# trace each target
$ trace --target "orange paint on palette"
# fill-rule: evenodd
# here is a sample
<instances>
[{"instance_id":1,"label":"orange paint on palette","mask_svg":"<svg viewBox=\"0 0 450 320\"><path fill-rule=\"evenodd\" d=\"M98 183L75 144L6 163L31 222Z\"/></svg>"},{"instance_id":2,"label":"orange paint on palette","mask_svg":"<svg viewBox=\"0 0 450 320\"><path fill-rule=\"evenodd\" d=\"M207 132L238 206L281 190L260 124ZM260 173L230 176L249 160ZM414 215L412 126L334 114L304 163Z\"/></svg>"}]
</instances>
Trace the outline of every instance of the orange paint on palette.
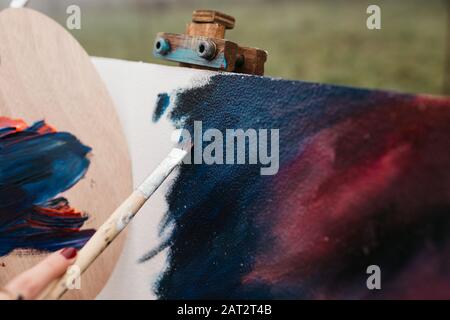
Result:
<instances>
[{"instance_id":1,"label":"orange paint on palette","mask_svg":"<svg viewBox=\"0 0 450 320\"><path fill-rule=\"evenodd\" d=\"M23 120L17 119L19 120L15 120L5 117L0 117L0 130L3 130L1 129L8 128L14 128L16 132L17 131L21 131L25 130L28 126ZM2 135L1 131L0 132L0 138Z\"/></svg>"}]
</instances>

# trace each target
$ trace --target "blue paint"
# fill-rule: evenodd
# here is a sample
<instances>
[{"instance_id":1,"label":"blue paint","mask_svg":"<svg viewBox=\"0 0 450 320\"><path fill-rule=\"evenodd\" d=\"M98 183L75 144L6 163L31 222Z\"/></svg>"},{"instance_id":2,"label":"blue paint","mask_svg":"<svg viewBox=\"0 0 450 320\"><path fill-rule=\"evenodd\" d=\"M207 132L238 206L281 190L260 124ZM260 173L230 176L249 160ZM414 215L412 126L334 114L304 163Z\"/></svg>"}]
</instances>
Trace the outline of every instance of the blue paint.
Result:
<instances>
[{"instance_id":1,"label":"blue paint","mask_svg":"<svg viewBox=\"0 0 450 320\"><path fill-rule=\"evenodd\" d=\"M224 56L222 68L224 70L226 70L228 66L226 58Z\"/></svg>"},{"instance_id":2,"label":"blue paint","mask_svg":"<svg viewBox=\"0 0 450 320\"><path fill-rule=\"evenodd\" d=\"M153 116L153 122L157 122L162 116L165 112L170 104L170 97L169 95L165 93L160 93L162 94L158 94L157 101L155 109Z\"/></svg>"},{"instance_id":3,"label":"blue paint","mask_svg":"<svg viewBox=\"0 0 450 320\"><path fill-rule=\"evenodd\" d=\"M220 69L225 70L227 66L227 63L223 52L218 53L215 58L211 60L207 60L198 56L197 52L193 49L180 48L176 48L163 55L163 54L158 53L155 48L153 52L155 57L172 61L203 66L216 69Z\"/></svg>"}]
</instances>

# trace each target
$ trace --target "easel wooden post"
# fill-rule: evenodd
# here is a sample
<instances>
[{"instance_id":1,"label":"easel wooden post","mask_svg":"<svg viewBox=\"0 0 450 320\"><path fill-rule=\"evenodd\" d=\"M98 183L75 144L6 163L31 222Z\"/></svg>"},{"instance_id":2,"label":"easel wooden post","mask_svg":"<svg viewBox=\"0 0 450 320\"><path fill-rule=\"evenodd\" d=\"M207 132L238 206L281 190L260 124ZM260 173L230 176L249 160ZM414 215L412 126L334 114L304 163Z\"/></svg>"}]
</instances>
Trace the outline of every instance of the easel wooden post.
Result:
<instances>
[{"instance_id":1,"label":"easel wooden post","mask_svg":"<svg viewBox=\"0 0 450 320\"><path fill-rule=\"evenodd\" d=\"M179 62L181 66L204 69L259 75L264 75L264 65L267 59L267 52L261 49L241 46L225 39L225 32L234 28L235 24L235 18L217 11L207 10L197 10L193 12L192 22L187 25L186 34L158 33L155 43L154 52L154 56L163 59Z\"/></svg>"}]
</instances>

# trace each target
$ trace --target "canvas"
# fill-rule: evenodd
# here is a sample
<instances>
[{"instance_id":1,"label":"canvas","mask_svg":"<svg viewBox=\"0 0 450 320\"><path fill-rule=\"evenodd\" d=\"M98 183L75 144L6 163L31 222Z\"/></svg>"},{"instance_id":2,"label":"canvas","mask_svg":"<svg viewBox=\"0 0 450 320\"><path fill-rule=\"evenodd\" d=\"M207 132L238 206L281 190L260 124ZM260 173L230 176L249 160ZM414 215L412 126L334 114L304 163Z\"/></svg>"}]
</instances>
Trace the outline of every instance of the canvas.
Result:
<instances>
[{"instance_id":1,"label":"canvas","mask_svg":"<svg viewBox=\"0 0 450 320\"><path fill-rule=\"evenodd\" d=\"M450 179L447 173L450 159L450 99L250 76L236 75L94 58L94 62L116 103L130 146L135 184L139 183L171 149L170 139L174 128L185 128L195 136L195 123L201 121L203 130L214 129L223 132L232 129L279 130L278 149L271 144L265 153L278 152L278 168L273 174L263 175L261 170L265 165L251 163L250 157L240 164L183 164L148 203L132 225L119 265L99 298L224 299L276 299L449 298L450 290L447 272L449 263L449 225ZM367 287L368 267L374 265L381 269L383 290L371 290ZM195 144L204 153L211 140Z\"/></svg>"}]
</instances>

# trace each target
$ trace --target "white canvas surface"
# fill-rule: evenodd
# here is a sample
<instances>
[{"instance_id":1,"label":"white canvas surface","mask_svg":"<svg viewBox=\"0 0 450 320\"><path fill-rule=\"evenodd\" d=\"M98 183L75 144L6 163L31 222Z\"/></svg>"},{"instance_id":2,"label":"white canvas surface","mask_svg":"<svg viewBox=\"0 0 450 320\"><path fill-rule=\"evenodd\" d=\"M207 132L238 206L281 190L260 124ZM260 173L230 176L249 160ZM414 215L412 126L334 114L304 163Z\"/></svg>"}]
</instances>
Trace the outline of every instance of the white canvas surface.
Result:
<instances>
[{"instance_id":1,"label":"white canvas surface","mask_svg":"<svg viewBox=\"0 0 450 320\"><path fill-rule=\"evenodd\" d=\"M171 149L170 137L174 129L172 125L166 118L167 112L158 123L152 123L152 116L156 105L158 94L201 85L207 82L211 72L191 69L101 58L91 58L104 81L115 104L128 143L132 164L134 187L138 186L166 156ZM138 259L160 243L159 224L167 208L165 200L165 194L176 172L174 172L146 204L129 226L127 237L121 256L109 281L97 298L102 299L155 299L153 285L163 270L166 262L167 251L163 252L150 261L143 263L138 263Z\"/></svg>"}]
</instances>

